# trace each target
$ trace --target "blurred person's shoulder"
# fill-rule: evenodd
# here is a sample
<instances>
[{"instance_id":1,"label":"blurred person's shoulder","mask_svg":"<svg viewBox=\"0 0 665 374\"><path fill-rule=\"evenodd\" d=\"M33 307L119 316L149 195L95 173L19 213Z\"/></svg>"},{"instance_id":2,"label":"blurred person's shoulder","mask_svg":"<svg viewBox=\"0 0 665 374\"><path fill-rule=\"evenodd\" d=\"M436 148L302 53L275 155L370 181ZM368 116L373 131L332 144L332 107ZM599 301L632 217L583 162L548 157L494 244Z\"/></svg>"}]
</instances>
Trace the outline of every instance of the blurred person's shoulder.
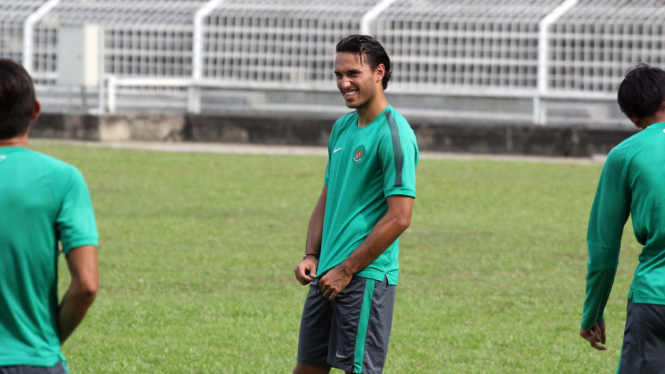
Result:
<instances>
[{"instance_id":1,"label":"blurred person's shoulder","mask_svg":"<svg viewBox=\"0 0 665 374\"><path fill-rule=\"evenodd\" d=\"M33 150L27 149L24 153L27 162L25 163L26 167L39 169L52 180L53 186L56 190L66 188L71 184L83 181L83 177L78 168L71 164L52 156Z\"/></svg>"},{"instance_id":2,"label":"blurred person's shoulder","mask_svg":"<svg viewBox=\"0 0 665 374\"><path fill-rule=\"evenodd\" d=\"M665 155L662 151L661 145L665 138L665 130L662 125L657 127L648 127L636 133L625 139L613 148L608 154L605 163L606 165L625 166L632 164L635 162L640 165L653 163L657 159L662 159Z\"/></svg>"}]
</instances>

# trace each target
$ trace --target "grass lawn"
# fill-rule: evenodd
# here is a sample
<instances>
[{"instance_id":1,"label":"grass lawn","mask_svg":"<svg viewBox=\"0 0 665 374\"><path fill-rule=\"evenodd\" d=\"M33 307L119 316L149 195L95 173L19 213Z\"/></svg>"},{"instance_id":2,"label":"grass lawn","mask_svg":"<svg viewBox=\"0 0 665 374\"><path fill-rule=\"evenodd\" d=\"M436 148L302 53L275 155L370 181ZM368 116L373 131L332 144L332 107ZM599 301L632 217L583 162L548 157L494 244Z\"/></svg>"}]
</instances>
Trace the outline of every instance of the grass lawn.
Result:
<instances>
[{"instance_id":1,"label":"grass lawn","mask_svg":"<svg viewBox=\"0 0 665 374\"><path fill-rule=\"evenodd\" d=\"M321 190L326 159L318 157L182 154L102 149L41 143L32 147L78 166L88 181L100 230L100 261L101 283L98 297L83 325L64 346L72 374L93 373L289 373L295 363L300 315L307 289L296 283L292 270L302 257L308 218ZM625 316L626 296L640 249L627 225L620 267L606 314L608 326L608 351L596 352L578 336L584 293L586 262L586 224L601 166L539 164L511 162L422 160L418 169L418 193L411 228L401 237L401 273L386 373L614 373L619 357ZM60 293L64 293L69 278L62 259Z\"/></svg>"}]
</instances>

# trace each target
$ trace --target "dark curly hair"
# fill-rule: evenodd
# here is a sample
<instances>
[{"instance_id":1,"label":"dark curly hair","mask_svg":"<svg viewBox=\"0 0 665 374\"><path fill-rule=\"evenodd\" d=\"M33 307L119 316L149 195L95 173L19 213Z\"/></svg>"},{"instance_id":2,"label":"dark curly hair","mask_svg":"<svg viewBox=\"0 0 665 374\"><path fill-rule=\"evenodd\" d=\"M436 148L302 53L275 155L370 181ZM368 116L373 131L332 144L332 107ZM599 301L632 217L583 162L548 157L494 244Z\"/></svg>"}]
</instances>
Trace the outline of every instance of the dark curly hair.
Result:
<instances>
[{"instance_id":1,"label":"dark curly hair","mask_svg":"<svg viewBox=\"0 0 665 374\"><path fill-rule=\"evenodd\" d=\"M389 57L382 45L378 41L372 37L367 35L356 35L358 34L346 37L339 42L336 47L336 52L346 52L359 53L361 61L365 60L368 61L371 69L375 71L379 64L383 64L385 68L385 74L382 80L382 84L384 91L388 86L388 81L390 80L392 72L391 69L391 62Z\"/></svg>"},{"instance_id":2,"label":"dark curly hair","mask_svg":"<svg viewBox=\"0 0 665 374\"><path fill-rule=\"evenodd\" d=\"M665 71L659 68L649 66L648 64L641 63L632 67L627 73L619 88L617 101L623 113L630 117L643 118L649 117L655 114L663 104L665 100Z\"/></svg>"}]
</instances>

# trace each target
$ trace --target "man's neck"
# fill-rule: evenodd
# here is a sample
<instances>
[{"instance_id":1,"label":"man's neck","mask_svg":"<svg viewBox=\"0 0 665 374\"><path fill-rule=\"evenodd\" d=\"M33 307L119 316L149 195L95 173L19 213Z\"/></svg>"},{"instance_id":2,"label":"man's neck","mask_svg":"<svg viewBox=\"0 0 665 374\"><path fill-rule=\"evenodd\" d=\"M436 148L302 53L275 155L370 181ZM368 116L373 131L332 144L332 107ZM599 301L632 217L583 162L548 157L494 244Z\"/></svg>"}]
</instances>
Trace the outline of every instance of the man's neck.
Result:
<instances>
[{"instance_id":1,"label":"man's neck","mask_svg":"<svg viewBox=\"0 0 665 374\"><path fill-rule=\"evenodd\" d=\"M26 147L27 149L28 143L28 137L27 132L26 134L8 139L0 140L0 147Z\"/></svg>"},{"instance_id":2,"label":"man's neck","mask_svg":"<svg viewBox=\"0 0 665 374\"><path fill-rule=\"evenodd\" d=\"M365 127L369 124L389 105L382 90L373 100L366 105L361 108L357 108L356 110L358 114L358 127Z\"/></svg>"},{"instance_id":3,"label":"man's neck","mask_svg":"<svg viewBox=\"0 0 665 374\"><path fill-rule=\"evenodd\" d=\"M635 120L633 120L636 126L642 129L645 129L653 124L665 122L665 106L651 116Z\"/></svg>"}]
</instances>

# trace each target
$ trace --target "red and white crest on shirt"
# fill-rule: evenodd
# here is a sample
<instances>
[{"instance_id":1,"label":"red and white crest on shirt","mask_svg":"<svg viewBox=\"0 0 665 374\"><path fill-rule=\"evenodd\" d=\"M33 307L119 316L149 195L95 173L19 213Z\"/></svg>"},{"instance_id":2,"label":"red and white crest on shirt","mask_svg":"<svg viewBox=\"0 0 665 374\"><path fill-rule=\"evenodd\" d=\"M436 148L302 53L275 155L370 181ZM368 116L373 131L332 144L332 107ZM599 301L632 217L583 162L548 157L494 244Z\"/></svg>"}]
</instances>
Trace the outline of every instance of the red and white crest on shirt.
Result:
<instances>
[{"instance_id":1,"label":"red and white crest on shirt","mask_svg":"<svg viewBox=\"0 0 665 374\"><path fill-rule=\"evenodd\" d=\"M363 158L365 154L365 148L363 145L359 145L354 152L354 154L353 161L357 163L361 161L362 161Z\"/></svg>"}]
</instances>

